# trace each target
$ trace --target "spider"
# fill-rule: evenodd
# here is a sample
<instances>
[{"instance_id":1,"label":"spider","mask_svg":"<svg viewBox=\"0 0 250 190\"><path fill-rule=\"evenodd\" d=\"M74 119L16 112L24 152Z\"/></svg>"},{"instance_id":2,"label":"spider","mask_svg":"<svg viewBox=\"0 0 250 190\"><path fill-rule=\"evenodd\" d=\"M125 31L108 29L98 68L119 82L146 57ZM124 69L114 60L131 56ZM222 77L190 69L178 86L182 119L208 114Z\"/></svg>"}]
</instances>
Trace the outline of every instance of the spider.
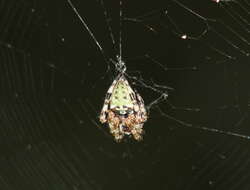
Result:
<instances>
[{"instance_id":1,"label":"spider","mask_svg":"<svg viewBox=\"0 0 250 190\"><path fill-rule=\"evenodd\" d=\"M120 74L113 82L109 88L107 92L103 107L100 114L100 123L107 123L110 129L110 133L114 136L116 142L120 142L125 135L131 136L138 141L142 140L142 136L144 132L143 129L143 125L147 119L147 114L142 97L135 91L133 91L124 75L125 74Z\"/></svg>"},{"instance_id":2,"label":"spider","mask_svg":"<svg viewBox=\"0 0 250 190\"><path fill-rule=\"evenodd\" d=\"M125 135L133 136L138 141L142 140L143 130L143 125L147 120L147 113L144 104L143 100L137 91L133 91L124 75L126 70L126 66L122 59L122 22L123 18L122 11L122 0L120 0L120 21L119 44L119 56L117 56L117 62L113 61L112 59L108 59L105 54L102 47L92 32L71 1L72 0L66 0L91 37L94 41L101 54L102 54L105 62L108 63L108 61L113 62L117 69L120 73L114 81L108 90L106 96L102 110L99 117L101 123L107 123L110 129L111 134L114 136L116 141L119 142L122 140ZM164 113L159 109L161 114L181 124L186 127L194 128L212 132L216 132L222 134L234 136L250 140L250 136L222 130L200 126L193 126L193 125L174 118ZM112 30L108 22L106 23L111 31L111 36L113 36ZM160 98L166 98L167 94L164 93ZM183 8L187 10L193 14L193 12L187 8ZM187 35L183 35L182 38L187 38ZM219 2L222 0L214 0L213 1ZM183 110L191 110L189 108ZM105 16L106 20L109 19ZM176 107L170 106L176 109Z\"/></svg>"},{"instance_id":3,"label":"spider","mask_svg":"<svg viewBox=\"0 0 250 190\"><path fill-rule=\"evenodd\" d=\"M110 129L111 134L112 134L117 142L121 141L125 135L133 136L135 140L139 141L142 140L143 129L143 125L147 119L147 114L142 97L135 91L133 91L124 75L126 68L125 64L122 60L122 30L120 29L119 38L119 56L117 56L117 63L110 59L108 59L116 65L117 69L120 73L114 81L108 90L106 96L103 107L101 111L99 119L101 123L107 123ZM71 0L67 0L69 4L79 19L94 41L96 45L102 54L107 63L107 58L100 44L95 37L93 33L78 12ZM122 1L120 0L120 28L122 27Z\"/></svg>"}]
</instances>

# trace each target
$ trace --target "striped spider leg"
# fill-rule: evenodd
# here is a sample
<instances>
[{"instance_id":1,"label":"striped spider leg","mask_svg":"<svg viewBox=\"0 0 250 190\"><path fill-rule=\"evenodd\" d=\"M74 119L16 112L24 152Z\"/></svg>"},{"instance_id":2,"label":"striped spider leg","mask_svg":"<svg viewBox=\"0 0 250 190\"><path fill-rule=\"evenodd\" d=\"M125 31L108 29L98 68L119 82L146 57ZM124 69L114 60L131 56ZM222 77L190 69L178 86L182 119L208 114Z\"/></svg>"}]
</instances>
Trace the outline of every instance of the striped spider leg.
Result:
<instances>
[{"instance_id":1,"label":"striped spider leg","mask_svg":"<svg viewBox=\"0 0 250 190\"><path fill-rule=\"evenodd\" d=\"M107 117L109 105L111 96L114 88L117 82L117 80L115 79L112 84L109 88L108 90L105 98L103 107L99 117L100 122L102 123L106 123L107 121Z\"/></svg>"}]
</instances>

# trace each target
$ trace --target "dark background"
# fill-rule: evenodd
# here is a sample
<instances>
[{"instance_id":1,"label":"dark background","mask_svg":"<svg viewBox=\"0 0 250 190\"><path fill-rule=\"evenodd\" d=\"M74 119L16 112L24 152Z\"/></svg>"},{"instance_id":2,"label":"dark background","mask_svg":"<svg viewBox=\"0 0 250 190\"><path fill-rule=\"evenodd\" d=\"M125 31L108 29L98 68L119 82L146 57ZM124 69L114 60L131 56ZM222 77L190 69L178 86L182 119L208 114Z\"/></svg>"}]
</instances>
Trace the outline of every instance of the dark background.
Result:
<instances>
[{"instance_id":1,"label":"dark background","mask_svg":"<svg viewBox=\"0 0 250 190\"><path fill-rule=\"evenodd\" d=\"M128 0L123 2L124 18L140 18L142 22L124 21L122 29L123 35L123 58L126 63L129 81L140 93L148 106L165 92L169 95L167 100L158 102L149 108L149 120L145 124L146 133L142 142L135 142L130 138L121 143L115 143L109 134L107 128L99 123L98 116L107 90L117 73L113 64L105 62L102 55L91 38L70 7L66 0L18 0L0 0L0 155L0 190L53 190L132 189L197 190L215 189L220 190L248 190L250 186L250 142L247 135L250 135L248 110L250 69L248 53L249 49L249 18L250 4L247 0L231 1L224 1L219 4L209 0L198 1L194 0L176 2L168 0L143 1ZM103 6L97 0L72 1L104 49L104 55L114 59L118 49L112 45L104 14ZM119 33L119 2L111 0L104 1L116 41ZM208 25L210 30L201 38L198 37ZM168 90L157 87L157 84L169 87ZM189 39L181 39L182 34L187 34ZM209 18L217 20L216 22L204 20ZM231 135L231 131L244 136ZM192 10L204 18L191 13ZM156 93L152 88L161 91Z\"/></svg>"}]
</instances>

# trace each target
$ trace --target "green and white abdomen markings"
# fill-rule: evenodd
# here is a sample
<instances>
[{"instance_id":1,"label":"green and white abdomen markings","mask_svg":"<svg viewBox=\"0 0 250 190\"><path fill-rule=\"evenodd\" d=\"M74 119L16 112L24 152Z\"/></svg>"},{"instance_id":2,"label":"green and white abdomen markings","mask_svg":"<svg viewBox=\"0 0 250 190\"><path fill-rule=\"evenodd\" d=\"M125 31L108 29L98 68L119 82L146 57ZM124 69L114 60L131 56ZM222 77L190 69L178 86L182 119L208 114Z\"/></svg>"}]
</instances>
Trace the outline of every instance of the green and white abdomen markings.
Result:
<instances>
[{"instance_id":1,"label":"green and white abdomen markings","mask_svg":"<svg viewBox=\"0 0 250 190\"><path fill-rule=\"evenodd\" d=\"M122 80L123 81L119 81L114 88L113 91L111 98L111 109L115 107L122 110L125 107L129 108L127 107L132 108L133 106L132 96L134 95L132 89Z\"/></svg>"}]
</instances>

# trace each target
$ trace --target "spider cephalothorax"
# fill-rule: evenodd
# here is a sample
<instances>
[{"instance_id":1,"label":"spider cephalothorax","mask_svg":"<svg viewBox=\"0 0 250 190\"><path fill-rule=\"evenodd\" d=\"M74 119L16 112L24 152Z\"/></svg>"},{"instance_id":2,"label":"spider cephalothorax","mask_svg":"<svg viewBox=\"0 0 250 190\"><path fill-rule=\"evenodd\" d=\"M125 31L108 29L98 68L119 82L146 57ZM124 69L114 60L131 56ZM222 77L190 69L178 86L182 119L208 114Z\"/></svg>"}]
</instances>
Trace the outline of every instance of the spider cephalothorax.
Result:
<instances>
[{"instance_id":1,"label":"spider cephalothorax","mask_svg":"<svg viewBox=\"0 0 250 190\"><path fill-rule=\"evenodd\" d=\"M120 142L125 135L131 135L138 141L142 139L143 129L143 124L147 119L147 115L143 100L137 92L133 91L124 75L120 74L114 81L110 87L107 93L102 110L100 116L100 121L103 123L108 123L110 130L111 134L114 136L116 141Z\"/></svg>"}]
</instances>

